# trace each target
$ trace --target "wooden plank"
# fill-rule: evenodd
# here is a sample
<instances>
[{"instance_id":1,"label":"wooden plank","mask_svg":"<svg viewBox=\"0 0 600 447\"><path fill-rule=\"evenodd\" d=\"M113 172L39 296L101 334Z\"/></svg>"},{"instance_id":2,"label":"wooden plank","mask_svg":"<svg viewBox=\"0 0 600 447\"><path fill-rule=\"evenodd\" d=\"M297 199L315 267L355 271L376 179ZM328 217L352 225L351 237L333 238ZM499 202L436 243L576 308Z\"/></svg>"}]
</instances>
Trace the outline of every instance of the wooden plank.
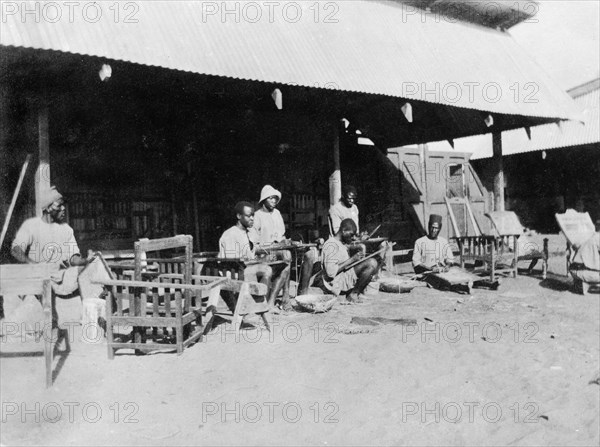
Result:
<instances>
[{"instance_id":1,"label":"wooden plank","mask_svg":"<svg viewBox=\"0 0 600 447\"><path fill-rule=\"evenodd\" d=\"M95 283L102 284L108 286L137 287L150 288L165 288L165 283L140 281L120 280L103 280L101 281L95 281ZM216 277L210 277L214 280L209 284L200 285L188 284L170 284L170 288L176 289L202 291L209 291L214 285L226 280L226 278Z\"/></svg>"},{"instance_id":2,"label":"wooden plank","mask_svg":"<svg viewBox=\"0 0 600 447\"><path fill-rule=\"evenodd\" d=\"M8 264L0 265L0 281L11 279L18 279L22 280L35 279L48 279L52 273L58 271L58 265L54 264L40 263L38 264Z\"/></svg>"},{"instance_id":3,"label":"wooden plank","mask_svg":"<svg viewBox=\"0 0 600 447\"><path fill-rule=\"evenodd\" d=\"M25 161L22 167L18 181L7 213L0 236L0 248L2 247L9 225L16 203L27 169L31 158L31 154L27 154Z\"/></svg>"},{"instance_id":4,"label":"wooden plank","mask_svg":"<svg viewBox=\"0 0 600 447\"><path fill-rule=\"evenodd\" d=\"M572 209L568 209L565 213L558 213L554 215L561 230L570 244L577 248L593 236L595 230L595 226L588 212L580 213Z\"/></svg>"},{"instance_id":5,"label":"wooden plank","mask_svg":"<svg viewBox=\"0 0 600 447\"><path fill-rule=\"evenodd\" d=\"M206 280L211 281L210 286L215 288L218 284L223 290L231 291L237 293L239 292L244 281L240 280L237 280L225 277L220 277L197 275L192 275L192 280L193 282ZM256 295L265 295L269 288L264 284L256 282L249 282L251 294ZM159 276L162 278L175 280L183 278L183 275L169 274Z\"/></svg>"},{"instance_id":6,"label":"wooden plank","mask_svg":"<svg viewBox=\"0 0 600 447\"><path fill-rule=\"evenodd\" d=\"M462 236L458 228L458 226L452 209L450 200L446 197L445 198L446 204L453 228L456 237L458 237Z\"/></svg>"},{"instance_id":7,"label":"wooden plank","mask_svg":"<svg viewBox=\"0 0 600 447\"><path fill-rule=\"evenodd\" d=\"M154 239L141 239L135 242L134 247L138 247L139 245L141 251L150 252L182 247L192 243L192 236L188 235L177 235L173 237Z\"/></svg>"},{"instance_id":8,"label":"wooden plank","mask_svg":"<svg viewBox=\"0 0 600 447\"><path fill-rule=\"evenodd\" d=\"M464 203L465 202L470 219L475 232L475 236L480 236L482 233L476 220L473 213L468 197L465 197Z\"/></svg>"},{"instance_id":9,"label":"wooden plank","mask_svg":"<svg viewBox=\"0 0 600 447\"><path fill-rule=\"evenodd\" d=\"M491 220L493 226L496 231L496 236L513 235L521 235L523 232L523 228L516 214L512 211L495 211L484 214Z\"/></svg>"},{"instance_id":10,"label":"wooden plank","mask_svg":"<svg viewBox=\"0 0 600 447\"><path fill-rule=\"evenodd\" d=\"M172 327L176 326L177 322L177 317L161 317L139 316L129 316L126 315L122 316L113 316L112 321L113 327L120 324L125 325L130 325L138 327L150 327L154 326L161 327Z\"/></svg>"},{"instance_id":11,"label":"wooden plank","mask_svg":"<svg viewBox=\"0 0 600 447\"><path fill-rule=\"evenodd\" d=\"M39 295L43 293L43 288L44 278L38 278L25 281L21 280L4 280L0 282L0 295Z\"/></svg>"}]
</instances>

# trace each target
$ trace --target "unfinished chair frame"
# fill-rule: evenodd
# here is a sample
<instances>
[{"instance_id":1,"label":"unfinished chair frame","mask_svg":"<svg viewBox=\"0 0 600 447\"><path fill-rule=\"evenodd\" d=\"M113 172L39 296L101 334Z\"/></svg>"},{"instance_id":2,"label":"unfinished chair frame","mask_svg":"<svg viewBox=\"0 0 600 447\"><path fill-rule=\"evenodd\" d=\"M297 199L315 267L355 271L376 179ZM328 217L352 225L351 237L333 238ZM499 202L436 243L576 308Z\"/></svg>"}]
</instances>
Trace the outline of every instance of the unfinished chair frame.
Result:
<instances>
[{"instance_id":1,"label":"unfinished chair frame","mask_svg":"<svg viewBox=\"0 0 600 447\"><path fill-rule=\"evenodd\" d=\"M202 285L120 280L105 280L101 282L109 294L106 301L107 310L106 315L107 327L106 331L109 359L113 359L116 349L129 348L142 351L169 350L176 348L178 356L186 348L200 339L204 331L202 319L202 301L211 296L213 300L219 295L220 285L225 279L209 278L204 280ZM175 345L156 342L158 328L175 328ZM131 341L115 341L115 327L132 326ZM145 342L149 336L154 342ZM148 336L148 329L152 329L152 334ZM184 282L184 274L180 279Z\"/></svg>"},{"instance_id":2,"label":"unfinished chair frame","mask_svg":"<svg viewBox=\"0 0 600 447\"><path fill-rule=\"evenodd\" d=\"M148 326L152 328L152 338L157 340L159 327L165 334L169 326L175 330L177 353L181 354L184 348L198 340L202 334L202 298L210 295L212 289L218 281L211 281L215 284L203 284L203 291L183 286L192 284L192 261L193 237L188 235L179 235L172 237L157 239L140 239L134 243L133 282L153 281L163 273L183 275L180 289L162 296L153 289L149 291L152 299L152 316L138 304L144 299L133 290L127 290L131 304L139 303L125 314L117 299L116 310L107 301L107 337L109 344L109 359L113 356L116 349L123 347L124 343L115 343L113 326L124 321L129 316L142 324L132 326L131 343L127 343L128 347L133 347L137 350L172 349L163 344L153 343L146 343ZM172 258L146 258L145 253L185 248L185 255ZM145 271L147 266L153 264L158 264L158 271ZM108 324L109 315L113 323ZM121 288L127 287L122 283Z\"/></svg>"},{"instance_id":3,"label":"unfinished chair frame","mask_svg":"<svg viewBox=\"0 0 600 447\"><path fill-rule=\"evenodd\" d=\"M42 336L44 345L43 350L45 361L45 382L47 388L51 387L53 383L52 371L54 342L58 339L58 329L54 327L53 314L53 307L52 286L50 276L52 271L56 270L56 266L49 264L12 264L10 265L0 265L0 295L4 296L8 294L21 295L41 295L44 319ZM29 351L19 349L19 352L27 352Z\"/></svg>"},{"instance_id":4,"label":"unfinished chair frame","mask_svg":"<svg viewBox=\"0 0 600 447\"><path fill-rule=\"evenodd\" d=\"M517 276L518 246L518 235L506 235L499 237L487 235L481 235L479 236L467 236L454 238L457 242L459 248L460 260L460 267L464 269L467 262L482 262L484 270L490 273L490 282L496 281L496 275L503 273L509 273L513 278ZM509 256L512 260L508 267L500 268L496 268L497 261L509 263ZM512 246L512 253L505 250Z\"/></svg>"}]
</instances>

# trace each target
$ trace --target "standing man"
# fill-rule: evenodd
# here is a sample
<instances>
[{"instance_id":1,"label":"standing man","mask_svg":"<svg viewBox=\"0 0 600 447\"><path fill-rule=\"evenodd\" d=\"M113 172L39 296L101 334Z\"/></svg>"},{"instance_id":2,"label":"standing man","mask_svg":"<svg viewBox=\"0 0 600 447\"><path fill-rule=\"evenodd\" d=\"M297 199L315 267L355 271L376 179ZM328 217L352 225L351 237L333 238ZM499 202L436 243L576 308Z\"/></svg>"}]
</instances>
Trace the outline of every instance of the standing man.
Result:
<instances>
[{"instance_id":1,"label":"standing man","mask_svg":"<svg viewBox=\"0 0 600 447\"><path fill-rule=\"evenodd\" d=\"M285 233L285 225L280 212L276 207L281 199L281 193L270 185L265 185L262 189L259 202L259 209L255 212L253 225L249 231L250 239L258 245L257 249L266 248L273 243L286 242ZM291 268L291 253L287 250L276 250L270 252L267 256L267 261L285 261L286 265L277 278L273 287L276 291L283 290L281 306L283 310L288 311L292 308L289 302L289 279Z\"/></svg>"},{"instance_id":2,"label":"standing man","mask_svg":"<svg viewBox=\"0 0 600 447\"><path fill-rule=\"evenodd\" d=\"M69 295L78 289L77 279L78 269L69 269L73 267L87 266L88 260L82 257L75 239L73 229L65 222L66 214L65 204L63 196L53 187L52 187L43 193L41 202L42 216L28 219L21 225L12 244L11 254L19 263L43 263L56 264L57 269L61 269L57 274L53 275L53 290L60 295Z\"/></svg>"},{"instance_id":3,"label":"standing man","mask_svg":"<svg viewBox=\"0 0 600 447\"><path fill-rule=\"evenodd\" d=\"M439 235L442 225L442 218L440 215L432 214L429 219L428 230L428 234L420 238L415 242L412 261L414 271L418 274L430 271L436 273L447 271L450 265L454 264L454 262L452 250L447 240Z\"/></svg>"},{"instance_id":4,"label":"standing man","mask_svg":"<svg viewBox=\"0 0 600 447\"><path fill-rule=\"evenodd\" d=\"M250 231L252 239L257 243L263 245L268 245L274 243L285 241L285 225L281 214L277 208L276 208L281 199L281 193L270 185L266 185L262 188L259 203L259 208L255 213L254 220L254 224Z\"/></svg>"},{"instance_id":5,"label":"standing man","mask_svg":"<svg viewBox=\"0 0 600 447\"><path fill-rule=\"evenodd\" d=\"M329 215L331 226L332 235L335 235L339 229L341 221L348 218L354 220L356 227L356 235L359 231L359 212L355 202L357 198L357 191L355 187L349 185L343 187L343 193L339 202L331 206L329 210Z\"/></svg>"},{"instance_id":6,"label":"standing man","mask_svg":"<svg viewBox=\"0 0 600 447\"><path fill-rule=\"evenodd\" d=\"M325 293L331 293L338 295L343 292L347 293L346 300L350 303L362 302L362 293L378 270L380 266L378 260L373 257L365 260L356 265L351 267L352 264L364 258L364 254L361 250L350 256L347 245L352 242L357 230L355 222L351 219L343 219L340 224L338 231L325 242L322 253L323 270L316 276L313 286L321 288Z\"/></svg>"}]
</instances>

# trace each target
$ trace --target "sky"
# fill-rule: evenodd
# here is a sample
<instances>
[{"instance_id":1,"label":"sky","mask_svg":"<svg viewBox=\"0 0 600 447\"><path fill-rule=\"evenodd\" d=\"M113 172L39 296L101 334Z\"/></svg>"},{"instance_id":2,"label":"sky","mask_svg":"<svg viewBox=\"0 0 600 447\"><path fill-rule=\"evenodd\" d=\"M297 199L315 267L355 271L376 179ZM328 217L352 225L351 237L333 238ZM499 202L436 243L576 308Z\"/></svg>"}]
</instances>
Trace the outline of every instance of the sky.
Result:
<instances>
[{"instance_id":1,"label":"sky","mask_svg":"<svg viewBox=\"0 0 600 447\"><path fill-rule=\"evenodd\" d=\"M538 0L539 6L538 12L532 20L524 22L511 28L509 32L515 39L558 84L565 90L584 83L600 76L600 0Z\"/></svg>"}]
</instances>

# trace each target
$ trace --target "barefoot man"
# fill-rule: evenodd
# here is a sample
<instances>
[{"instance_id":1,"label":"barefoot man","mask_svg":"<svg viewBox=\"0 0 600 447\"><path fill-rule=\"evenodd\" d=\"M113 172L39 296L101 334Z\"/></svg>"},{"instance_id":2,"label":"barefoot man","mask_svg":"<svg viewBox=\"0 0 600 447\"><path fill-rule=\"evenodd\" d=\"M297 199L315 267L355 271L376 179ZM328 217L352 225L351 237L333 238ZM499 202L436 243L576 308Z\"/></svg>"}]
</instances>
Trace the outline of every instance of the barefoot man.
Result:
<instances>
[{"instance_id":1,"label":"barefoot man","mask_svg":"<svg viewBox=\"0 0 600 447\"><path fill-rule=\"evenodd\" d=\"M332 293L336 295L347 293L346 300L351 303L362 301L362 294L374 275L378 272L380 265L379 261L375 257L367 259L354 266L351 265L364 258L364 253L360 250L351 257L348 251L348 245L352 242L357 230L355 222L351 219L343 219L340 224L337 232L325 242L322 252L323 269L316 277L313 285L320 288L326 293Z\"/></svg>"}]
</instances>

